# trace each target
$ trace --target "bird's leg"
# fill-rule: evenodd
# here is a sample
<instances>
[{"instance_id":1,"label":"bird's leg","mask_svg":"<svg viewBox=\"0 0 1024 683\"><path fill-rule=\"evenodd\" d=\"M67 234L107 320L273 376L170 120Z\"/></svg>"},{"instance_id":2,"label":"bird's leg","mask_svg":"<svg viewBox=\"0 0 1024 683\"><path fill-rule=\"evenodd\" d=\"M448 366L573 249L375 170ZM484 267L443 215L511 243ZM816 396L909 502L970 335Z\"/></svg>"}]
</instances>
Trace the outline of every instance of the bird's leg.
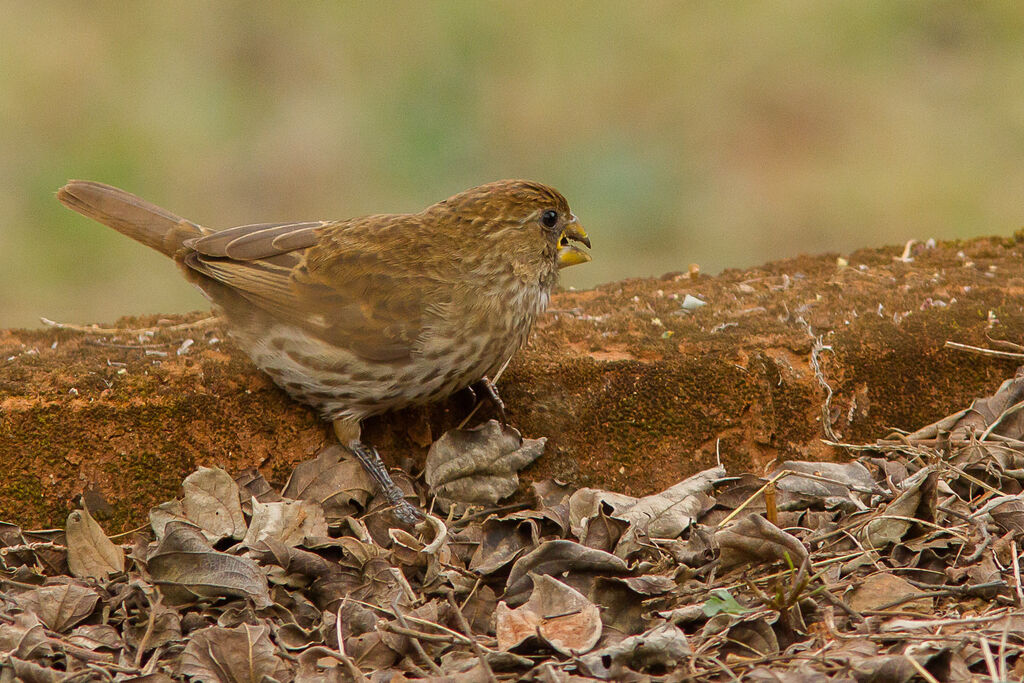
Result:
<instances>
[{"instance_id":1,"label":"bird's leg","mask_svg":"<svg viewBox=\"0 0 1024 683\"><path fill-rule=\"evenodd\" d=\"M475 411L479 401L478 397L472 386L466 386L460 390L455 395L460 404L460 409L464 404L468 409L468 411Z\"/></svg>"},{"instance_id":2,"label":"bird's leg","mask_svg":"<svg viewBox=\"0 0 1024 683\"><path fill-rule=\"evenodd\" d=\"M470 388L474 396L481 393L491 403L500 421L503 425L508 423L505 412L505 405L500 397L494 384L489 378L483 377L472 385Z\"/></svg>"},{"instance_id":3,"label":"bird's leg","mask_svg":"<svg viewBox=\"0 0 1024 683\"><path fill-rule=\"evenodd\" d=\"M407 501L401 489L394 483L375 448L354 440L347 445L360 461L364 468L393 507L395 515L403 522L410 524L414 524L423 518L423 513Z\"/></svg>"},{"instance_id":4,"label":"bird's leg","mask_svg":"<svg viewBox=\"0 0 1024 683\"><path fill-rule=\"evenodd\" d=\"M333 423L336 434L341 442L357 457L364 469L374 481L387 500L393 507L396 517L404 523L414 524L423 518L423 513L407 501L404 494L391 478L376 449L361 442L359 438L359 426L356 422L353 429L353 422L342 420L338 420Z\"/></svg>"}]
</instances>

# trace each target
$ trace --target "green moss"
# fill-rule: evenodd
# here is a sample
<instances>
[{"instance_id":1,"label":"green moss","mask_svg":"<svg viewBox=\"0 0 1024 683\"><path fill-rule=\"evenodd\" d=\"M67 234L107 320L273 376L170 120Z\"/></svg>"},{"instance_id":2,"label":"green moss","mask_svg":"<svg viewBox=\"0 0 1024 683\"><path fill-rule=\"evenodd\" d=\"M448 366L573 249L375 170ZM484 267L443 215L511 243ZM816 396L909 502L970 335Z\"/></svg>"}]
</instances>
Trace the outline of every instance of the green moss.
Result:
<instances>
[{"instance_id":1,"label":"green moss","mask_svg":"<svg viewBox=\"0 0 1024 683\"><path fill-rule=\"evenodd\" d=\"M192 469L190 458L175 460L169 458L168 452L160 453L145 449L141 449L130 453L118 453L116 457L103 465L102 469L105 474L115 480L131 482L131 486L118 496L116 500L109 501L114 509L112 524L119 528L133 524L144 518L150 508L159 503L172 497L177 490L184 476Z\"/></svg>"},{"instance_id":2,"label":"green moss","mask_svg":"<svg viewBox=\"0 0 1024 683\"><path fill-rule=\"evenodd\" d=\"M5 514L4 521L18 524L23 520L47 520L49 523L42 526L56 527L63 525L67 510L60 502L45 495L45 487L39 477L28 473L20 472L7 477L0 485L0 496Z\"/></svg>"},{"instance_id":3,"label":"green moss","mask_svg":"<svg viewBox=\"0 0 1024 683\"><path fill-rule=\"evenodd\" d=\"M605 365L606 393L601 397L605 402L598 412L604 416L602 423L608 436L608 444L615 462L628 462L635 458L637 451L667 437L681 439L692 449L719 431L728 428L743 413L750 398L748 379L736 368L724 363L648 363L622 361Z\"/></svg>"}]
</instances>

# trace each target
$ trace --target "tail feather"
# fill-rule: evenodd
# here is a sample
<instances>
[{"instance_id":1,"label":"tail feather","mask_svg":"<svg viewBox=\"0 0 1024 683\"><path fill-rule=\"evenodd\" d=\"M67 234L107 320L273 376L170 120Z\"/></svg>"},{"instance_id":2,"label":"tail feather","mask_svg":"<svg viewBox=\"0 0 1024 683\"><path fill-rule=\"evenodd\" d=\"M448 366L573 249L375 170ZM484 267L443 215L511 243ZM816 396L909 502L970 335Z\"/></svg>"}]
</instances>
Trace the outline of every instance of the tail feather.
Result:
<instances>
[{"instance_id":1,"label":"tail feather","mask_svg":"<svg viewBox=\"0 0 1024 683\"><path fill-rule=\"evenodd\" d=\"M57 192L57 198L67 207L114 229L166 255L173 257L186 248L182 245L185 240L210 234L210 230L184 219L123 190L97 182L72 180Z\"/></svg>"}]
</instances>

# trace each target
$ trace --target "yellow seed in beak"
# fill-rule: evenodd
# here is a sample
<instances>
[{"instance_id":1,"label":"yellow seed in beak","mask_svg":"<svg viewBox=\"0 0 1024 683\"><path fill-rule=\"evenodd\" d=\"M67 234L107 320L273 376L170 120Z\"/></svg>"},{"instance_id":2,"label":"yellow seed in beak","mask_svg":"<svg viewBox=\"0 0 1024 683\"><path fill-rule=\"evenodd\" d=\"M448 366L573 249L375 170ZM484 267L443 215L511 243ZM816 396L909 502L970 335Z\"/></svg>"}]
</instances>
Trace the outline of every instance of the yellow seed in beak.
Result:
<instances>
[{"instance_id":1,"label":"yellow seed in beak","mask_svg":"<svg viewBox=\"0 0 1024 683\"><path fill-rule=\"evenodd\" d=\"M565 226L558 242L559 246L558 253L558 267L562 268L592 261L591 255L575 245L569 243L570 240L580 242L589 248L591 244L588 236L583 228L577 222L573 221Z\"/></svg>"}]
</instances>

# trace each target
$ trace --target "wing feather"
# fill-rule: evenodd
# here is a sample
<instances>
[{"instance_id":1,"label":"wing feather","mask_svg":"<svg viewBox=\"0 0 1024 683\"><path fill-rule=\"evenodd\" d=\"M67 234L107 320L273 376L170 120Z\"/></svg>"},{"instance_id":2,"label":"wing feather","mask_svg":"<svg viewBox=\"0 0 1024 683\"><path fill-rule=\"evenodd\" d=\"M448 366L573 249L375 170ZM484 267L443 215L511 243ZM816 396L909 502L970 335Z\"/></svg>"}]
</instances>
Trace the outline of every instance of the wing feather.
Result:
<instances>
[{"instance_id":1,"label":"wing feather","mask_svg":"<svg viewBox=\"0 0 1024 683\"><path fill-rule=\"evenodd\" d=\"M186 266L234 290L252 305L369 361L391 361L412 356L427 325L429 292L436 289L436 283L428 276L393 267L396 262L415 257L414 243L401 239L382 248L378 221L355 220L342 223L299 223L240 226L192 240L186 245L196 250L185 259ZM320 260L312 268L306 259L310 248L317 246L325 228L346 234L346 248L329 260L329 267ZM395 216L388 232L392 233L406 217ZM355 248L362 241L368 249Z\"/></svg>"},{"instance_id":2,"label":"wing feather","mask_svg":"<svg viewBox=\"0 0 1024 683\"><path fill-rule=\"evenodd\" d=\"M216 232L207 236L191 240L185 245L205 256L227 258L244 261L259 259L313 246L316 242L318 229L330 224L326 222L302 222L298 223L270 223L239 226Z\"/></svg>"}]
</instances>

